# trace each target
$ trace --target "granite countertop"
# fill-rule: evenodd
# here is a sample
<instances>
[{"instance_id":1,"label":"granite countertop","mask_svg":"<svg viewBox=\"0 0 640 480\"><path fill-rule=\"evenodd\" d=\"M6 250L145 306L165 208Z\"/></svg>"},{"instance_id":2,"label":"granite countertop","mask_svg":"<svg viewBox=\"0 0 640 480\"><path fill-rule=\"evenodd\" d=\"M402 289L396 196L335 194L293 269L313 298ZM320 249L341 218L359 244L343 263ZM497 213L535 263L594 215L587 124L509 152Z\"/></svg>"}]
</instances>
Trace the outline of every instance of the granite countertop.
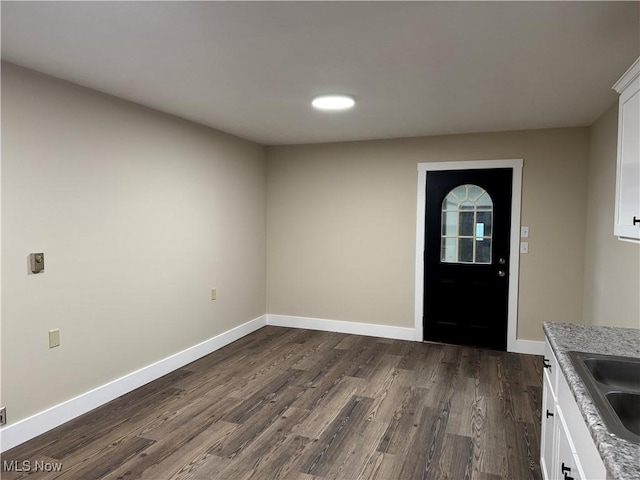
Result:
<instances>
[{"instance_id":1,"label":"granite countertop","mask_svg":"<svg viewBox=\"0 0 640 480\"><path fill-rule=\"evenodd\" d=\"M543 328L558 362L561 370L565 377L607 470L614 480L640 480L640 446L615 436L609 432L587 389L574 367L566 352L573 351L640 358L640 330L634 329L544 322Z\"/></svg>"}]
</instances>

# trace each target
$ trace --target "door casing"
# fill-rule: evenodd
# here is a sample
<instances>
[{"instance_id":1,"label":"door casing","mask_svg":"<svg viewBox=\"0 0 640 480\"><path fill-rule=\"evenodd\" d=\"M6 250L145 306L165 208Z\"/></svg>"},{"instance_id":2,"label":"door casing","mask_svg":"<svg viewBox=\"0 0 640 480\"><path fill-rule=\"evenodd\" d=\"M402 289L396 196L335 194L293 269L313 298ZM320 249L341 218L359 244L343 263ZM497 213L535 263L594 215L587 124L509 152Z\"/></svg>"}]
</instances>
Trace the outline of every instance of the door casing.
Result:
<instances>
[{"instance_id":1,"label":"door casing","mask_svg":"<svg viewBox=\"0 0 640 480\"><path fill-rule=\"evenodd\" d=\"M510 246L507 334L507 351L512 352L521 351L517 346L517 310L519 267L520 219L521 207L523 159L506 159L502 160L486 160L418 163L418 188L416 228L415 313L415 325L414 329L416 341L423 341L424 275L425 224L426 202L426 184L427 172L431 171L454 170L466 170L500 168L509 168L513 171Z\"/></svg>"}]
</instances>

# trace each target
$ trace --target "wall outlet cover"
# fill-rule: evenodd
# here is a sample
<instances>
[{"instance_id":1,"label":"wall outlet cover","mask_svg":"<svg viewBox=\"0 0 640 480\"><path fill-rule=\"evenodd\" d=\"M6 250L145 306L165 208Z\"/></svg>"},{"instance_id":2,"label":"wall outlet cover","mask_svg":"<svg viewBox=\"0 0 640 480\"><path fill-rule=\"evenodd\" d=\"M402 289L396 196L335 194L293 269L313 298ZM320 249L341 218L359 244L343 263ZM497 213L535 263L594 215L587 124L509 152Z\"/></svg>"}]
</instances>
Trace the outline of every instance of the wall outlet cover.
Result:
<instances>
[{"instance_id":1,"label":"wall outlet cover","mask_svg":"<svg viewBox=\"0 0 640 480\"><path fill-rule=\"evenodd\" d=\"M59 329L49 330L49 347L52 348L60 346L60 334Z\"/></svg>"}]
</instances>

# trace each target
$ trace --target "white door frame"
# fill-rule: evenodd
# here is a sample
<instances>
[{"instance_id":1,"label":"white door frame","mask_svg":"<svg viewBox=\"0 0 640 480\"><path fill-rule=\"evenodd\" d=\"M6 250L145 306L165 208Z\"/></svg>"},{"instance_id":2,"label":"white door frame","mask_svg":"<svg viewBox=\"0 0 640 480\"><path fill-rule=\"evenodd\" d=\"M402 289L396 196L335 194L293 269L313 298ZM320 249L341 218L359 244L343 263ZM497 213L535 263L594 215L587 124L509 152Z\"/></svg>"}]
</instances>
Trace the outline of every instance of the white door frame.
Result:
<instances>
[{"instance_id":1,"label":"white door frame","mask_svg":"<svg viewBox=\"0 0 640 480\"><path fill-rule=\"evenodd\" d=\"M426 180L428 171L511 168L513 172L512 191L509 275L508 300L507 352L524 352L525 348L520 348L516 337L517 331L517 316L519 264L520 222L521 204L523 159L506 159L504 160L486 160L418 163L418 188L416 230L415 311L415 341L423 341L424 273L425 227L426 199Z\"/></svg>"}]
</instances>

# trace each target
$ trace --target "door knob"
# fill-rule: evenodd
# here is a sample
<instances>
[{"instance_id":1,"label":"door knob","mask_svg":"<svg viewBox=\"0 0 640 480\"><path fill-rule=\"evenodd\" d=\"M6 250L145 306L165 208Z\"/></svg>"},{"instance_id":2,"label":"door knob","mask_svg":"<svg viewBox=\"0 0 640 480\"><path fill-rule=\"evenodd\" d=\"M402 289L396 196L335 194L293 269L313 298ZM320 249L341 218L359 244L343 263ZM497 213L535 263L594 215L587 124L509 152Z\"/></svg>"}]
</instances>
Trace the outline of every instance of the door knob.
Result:
<instances>
[{"instance_id":1,"label":"door knob","mask_svg":"<svg viewBox=\"0 0 640 480\"><path fill-rule=\"evenodd\" d=\"M506 276L506 272L503 270L499 270L498 272L498 276L500 277L504 277Z\"/></svg>"}]
</instances>

